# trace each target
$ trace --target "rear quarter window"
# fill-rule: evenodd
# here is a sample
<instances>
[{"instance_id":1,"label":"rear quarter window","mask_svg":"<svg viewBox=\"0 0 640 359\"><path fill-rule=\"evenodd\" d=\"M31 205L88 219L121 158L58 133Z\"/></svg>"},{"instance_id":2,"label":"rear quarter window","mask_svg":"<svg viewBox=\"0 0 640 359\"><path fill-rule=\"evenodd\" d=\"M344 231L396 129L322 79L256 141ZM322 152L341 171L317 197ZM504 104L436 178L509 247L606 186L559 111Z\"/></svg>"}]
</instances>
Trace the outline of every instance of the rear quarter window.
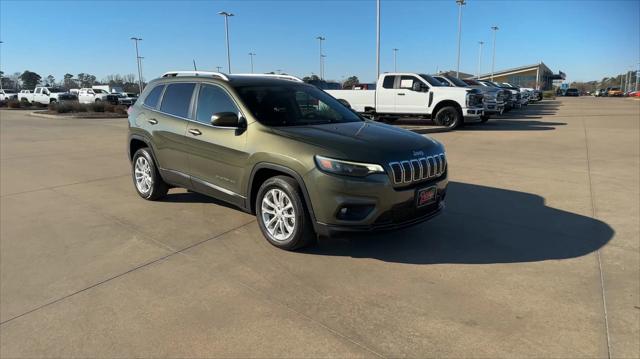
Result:
<instances>
[{"instance_id":1,"label":"rear quarter window","mask_svg":"<svg viewBox=\"0 0 640 359\"><path fill-rule=\"evenodd\" d=\"M152 108L156 108L161 95L164 88L164 85L159 85L152 89L151 91L146 97L144 101L144 105L145 105ZM86 89L84 92L86 93Z\"/></svg>"},{"instance_id":2,"label":"rear quarter window","mask_svg":"<svg viewBox=\"0 0 640 359\"><path fill-rule=\"evenodd\" d=\"M168 85L163 96L160 110L168 114L184 118L188 118L190 105L195 86L195 83L175 83Z\"/></svg>"}]
</instances>

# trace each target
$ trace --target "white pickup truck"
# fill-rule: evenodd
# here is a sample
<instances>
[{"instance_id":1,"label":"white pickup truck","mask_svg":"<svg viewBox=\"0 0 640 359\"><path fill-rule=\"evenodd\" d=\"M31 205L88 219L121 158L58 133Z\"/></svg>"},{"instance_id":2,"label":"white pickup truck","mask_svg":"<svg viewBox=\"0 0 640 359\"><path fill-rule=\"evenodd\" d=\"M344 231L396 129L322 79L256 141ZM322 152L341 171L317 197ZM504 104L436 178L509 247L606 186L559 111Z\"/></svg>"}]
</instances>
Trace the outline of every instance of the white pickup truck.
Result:
<instances>
[{"instance_id":1,"label":"white pickup truck","mask_svg":"<svg viewBox=\"0 0 640 359\"><path fill-rule=\"evenodd\" d=\"M353 110L373 119L382 119L392 120L402 117L408 117L431 118L436 124L452 129L464 123L464 119L478 119L483 113L482 95L478 90L466 88L446 87L439 81L426 74L410 73L386 73L379 76L376 86L376 90L325 90L331 95L342 102L350 106Z\"/></svg>"},{"instance_id":2,"label":"white pickup truck","mask_svg":"<svg viewBox=\"0 0 640 359\"><path fill-rule=\"evenodd\" d=\"M36 87L33 93L22 91L18 94L20 101L30 103L35 103L47 105L51 103L76 100L78 98L74 95L61 88L51 87L44 87L40 86Z\"/></svg>"}]
</instances>

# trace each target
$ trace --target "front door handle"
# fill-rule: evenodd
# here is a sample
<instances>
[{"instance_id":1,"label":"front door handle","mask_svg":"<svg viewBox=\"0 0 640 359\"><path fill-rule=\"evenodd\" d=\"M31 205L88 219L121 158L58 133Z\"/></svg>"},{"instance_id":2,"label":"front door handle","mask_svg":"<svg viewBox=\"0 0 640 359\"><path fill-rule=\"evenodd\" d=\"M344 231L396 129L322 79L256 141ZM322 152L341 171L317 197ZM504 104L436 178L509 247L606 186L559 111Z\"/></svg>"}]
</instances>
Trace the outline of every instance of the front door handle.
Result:
<instances>
[{"instance_id":1,"label":"front door handle","mask_svg":"<svg viewBox=\"0 0 640 359\"><path fill-rule=\"evenodd\" d=\"M155 119L149 119L148 122L149 124L154 125L158 123L159 122Z\"/></svg>"},{"instance_id":2,"label":"front door handle","mask_svg":"<svg viewBox=\"0 0 640 359\"><path fill-rule=\"evenodd\" d=\"M398 93L398 96L405 96L405 93Z\"/></svg>"},{"instance_id":3,"label":"front door handle","mask_svg":"<svg viewBox=\"0 0 640 359\"><path fill-rule=\"evenodd\" d=\"M202 134L200 130L196 129L189 129L188 132L195 136L198 136Z\"/></svg>"}]
</instances>

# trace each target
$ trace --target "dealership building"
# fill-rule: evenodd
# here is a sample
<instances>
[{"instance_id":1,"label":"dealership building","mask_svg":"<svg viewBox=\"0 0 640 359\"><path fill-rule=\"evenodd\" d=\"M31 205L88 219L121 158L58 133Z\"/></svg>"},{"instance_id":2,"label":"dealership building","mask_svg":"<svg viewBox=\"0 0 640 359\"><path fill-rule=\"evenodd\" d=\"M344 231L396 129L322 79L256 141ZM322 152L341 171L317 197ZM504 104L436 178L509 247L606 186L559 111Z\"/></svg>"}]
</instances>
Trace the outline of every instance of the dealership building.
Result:
<instances>
[{"instance_id":1,"label":"dealership building","mask_svg":"<svg viewBox=\"0 0 640 359\"><path fill-rule=\"evenodd\" d=\"M505 82L517 86L545 90L551 90L554 80L563 80L567 77L563 72L559 71L559 73L555 74L542 62L531 65L518 67L494 72L493 75L490 73L481 75L478 79L487 80L492 80L500 83Z\"/></svg>"}]
</instances>

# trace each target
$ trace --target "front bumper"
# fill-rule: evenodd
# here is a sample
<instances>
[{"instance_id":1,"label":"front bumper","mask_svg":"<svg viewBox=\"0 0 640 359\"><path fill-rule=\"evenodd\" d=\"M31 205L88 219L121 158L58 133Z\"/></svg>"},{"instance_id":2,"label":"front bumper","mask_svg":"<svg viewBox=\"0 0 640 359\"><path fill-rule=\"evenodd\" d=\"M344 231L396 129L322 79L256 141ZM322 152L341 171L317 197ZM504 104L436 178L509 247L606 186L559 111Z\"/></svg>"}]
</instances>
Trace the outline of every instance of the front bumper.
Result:
<instances>
[{"instance_id":1,"label":"front bumper","mask_svg":"<svg viewBox=\"0 0 640 359\"><path fill-rule=\"evenodd\" d=\"M485 102L484 105L484 114L498 114L503 112L505 108L505 103L503 102Z\"/></svg>"},{"instance_id":2,"label":"front bumper","mask_svg":"<svg viewBox=\"0 0 640 359\"><path fill-rule=\"evenodd\" d=\"M463 112L463 117L466 119L471 119L478 118L484 114L484 110L483 107L472 107L470 108L465 108L461 111Z\"/></svg>"},{"instance_id":3,"label":"front bumper","mask_svg":"<svg viewBox=\"0 0 640 359\"><path fill-rule=\"evenodd\" d=\"M315 218L315 229L318 234L324 236L332 236L342 232L354 232L388 230L410 226L427 220L439 214L444 208L444 204L448 183L446 172L438 178L426 180L402 187L394 187L391 182L390 177L386 174L371 175L365 178L354 178L330 175L315 169L307 174L304 179L305 183L314 183L314 186L307 186L312 211ZM420 207L416 207L416 198L418 190L436 186L437 199L434 203ZM361 217L347 219L341 218L340 211L345 208L366 208Z\"/></svg>"}]
</instances>

